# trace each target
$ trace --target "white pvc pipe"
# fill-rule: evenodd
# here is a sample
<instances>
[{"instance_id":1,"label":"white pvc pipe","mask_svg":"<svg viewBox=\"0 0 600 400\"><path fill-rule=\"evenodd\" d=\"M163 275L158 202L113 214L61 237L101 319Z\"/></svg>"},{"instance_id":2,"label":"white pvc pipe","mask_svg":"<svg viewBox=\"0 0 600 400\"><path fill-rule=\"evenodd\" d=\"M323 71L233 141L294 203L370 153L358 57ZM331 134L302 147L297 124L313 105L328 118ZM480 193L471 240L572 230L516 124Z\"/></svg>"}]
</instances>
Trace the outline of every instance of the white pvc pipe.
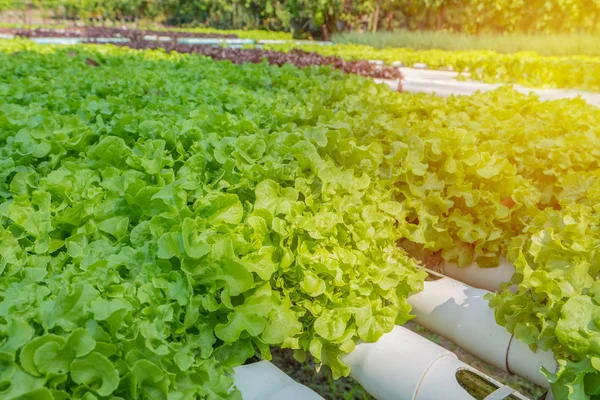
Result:
<instances>
[{"instance_id":1,"label":"white pvc pipe","mask_svg":"<svg viewBox=\"0 0 600 400\"><path fill-rule=\"evenodd\" d=\"M415 395L414 399L425 400L464 398L472 399L468 392L460 386L456 378L456 374L459 369L465 368L465 364L455 357L443 357L436 362L430 367L420 383L418 391ZM455 397L458 393L461 397ZM451 396L446 395L451 394Z\"/></svg>"},{"instance_id":2,"label":"white pvc pipe","mask_svg":"<svg viewBox=\"0 0 600 400\"><path fill-rule=\"evenodd\" d=\"M491 84L478 81L456 81L457 72L444 71L427 69L426 64L414 64L412 68L400 68L403 77L403 92L415 92L434 93L439 96L462 95L471 95L478 91L485 92L505 85L501 83ZM589 104L600 107L600 94L576 90L556 89L535 89L519 85L512 85L515 90L524 94L534 93L543 101L554 100L564 98L574 98L580 96ZM462 76L470 76L464 70Z\"/></svg>"},{"instance_id":3,"label":"white pvc pipe","mask_svg":"<svg viewBox=\"0 0 600 400\"><path fill-rule=\"evenodd\" d=\"M114 38L109 37L105 38L86 38L87 41L95 42L100 43L125 43L130 41L130 39L126 38Z\"/></svg>"},{"instance_id":4,"label":"white pvc pipe","mask_svg":"<svg viewBox=\"0 0 600 400\"><path fill-rule=\"evenodd\" d=\"M351 368L351 376L355 379L372 395L379 400L437 400L446 398L454 400L472 400L471 396L459 383L456 377L457 372L462 369L467 369L482 377L500 389L495 392L499 396L494 399L503 399L502 393L511 393L520 399L525 399L522 395L490 378L457 359L455 354L431 342L406 328L396 326L393 331L385 335L377 343L359 343L351 354L342 357L342 361ZM240 391L244 400L324 400L317 393L293 380L282 371L268 361L259 362L234 368L234 384Z\"/></svg>"},{"instance_id":5,"label":"white pvc pipe","mask_svg":"<svg viewBox=\"0 0 600 400\"><path fill-rule=\"evenodd\" d=\"M282 399L291 400L323 400L323 398L307 387L296 382L283 372L271 363L267 361L263 361L234 368L234 384L240 391L244 400L278 400Z\"/></svg>"},{"instance_id":6,"label":"white pvc pipe","mask_svg":"<svg viewBox=\"0 0 600 400\"><path fill-rule=\"evenodd\" d=\"M219 38L203 38L185 37L181 37L176 40L180 43L185 44L210 45L218 45L223 44L234 45L255 44L255 41L253 39L249 39L233 38L229 39L227 38L223 39Z\"/></svg>"},{"instance_id":7,"label":"white pvc pipe","mask_svg":"<svg viewBox=\"0 0 600 400\"><path fill-rule=\"evenodd\" d=\"M168 36L148 35L144 35L143 38L143 40L150 41L161 41L165 42L174 40L172 38Z\"/></svg>"},{"instance_id":8,"label":"white pvc pipe","mask_svg":"<svg viewBox=\"0 0 600 400\"><path fill-rule=\"evenodd\" d=\"M508 390L499 383L457 359L455 354L435 344L415 333L397 325L391 332L384 335L375 343L359 343L351 354L342 357L342 361L351 368L350 376L357 380L372 396L379 400L438 400L442 399L463 400L472 400L471 395L461 387L456 377L457 370L467 369L484 378L497 387L499 392L504 391L514 393L512 389ZM517 392L516 397L525 398Z\"/></svg>"},{"instance_id":9,"label":"white pvc pipe","mask_svg":"<svg viewBox=\"0 0 600 400\"><path fill-rule=\"evenodd\" d=\"M375 343L359 343L353 352L341 359L351 368L351 376L359 382L371 395L380 400L416 400L420 391L424 392L428 390L422 383L433 366L441 360L447 358L458 362L456 355L445 349L404 328L396 326L393 331L383 336ZM431 390L438 388L437 395L427 399L440 399L445 398L457 400L471 400L471 396L456 382L455 371L450 370L436 377L438 383Z\"/></svg>"},{"instance_id":10,"label":"white pvc pipe","mask_svg":"<svg viewBox=\"0 0 600 400\"><path fill-rule=\"evenodd\" d=\"M474 287L487 290L493 292L498 290L500 283L510 281L515 271L515 266L502 256L497 267L489 268L483 268L478 266L475 262L467 266L461 267L454 263L445 263L443 267L443 273L452 278Z\"/></svg>"},{"instance_id":11,"label":"white pvc pipe","mask_svg":"<svg viewBox=\"0 0 600 400\"><path fill-rule=\"evenodd\" d=\"M398 91L398 88L401 82L402 81L398 79L394 80L379 78L373 78L373 82L380 84L384 84L388 86L392 91Z\"/></svg>"},{"instance_id":12,"label":"white pvc pipe","mask_svg":"<svg viewBox=\"0 0 600 400\"><path fill-rule=\"evenodd\" d=\"M541 374L541 368L544 367L549 371L555 372L557 364L551 351L539 351L533 354L529 346L519 340L513 335L512 340L507 355L507 364L511 373L515 374L531 381L546 389L550 389L550 385L546 377Z\"/></svg>"},{"instance_id":13,"label":"white pvc pipe","mask_svg":"<svg viewBox=\"0 0 600 400\"><path fill-rule=\"evenodd\" d=\"M298 45L311 45L326 46L330 46L334 44L333 42L329 41L322 41L304 40L301 40L294 42Z\"/></svg>"},{"instance_id":14,"label":"white pvc pipe","mask_svg":"<svg viewBox=\"0 0 600 400\"><path fill-rule=\"evenodd\" d=\"M46 44L69 45L74 45L79 43L83 41L83 39L81 38L63 38L43 37L37 37L29 39L32 41L39 44Z\"/></svg>"},{"instance_id":15,"label":"white pvc pipe","mask_svg":"<svg viewBox=\"0 0 600 400\"><path fill-rule=\"evenodd\" d=\"M270 45L276 44L274 45L281 44L285 44L289 42L287 40L269 39L264 39L262 40L258 40L257 44L268 44L266 45L272 44Z\"/></svg>"},{"instance_id":16,"label":"white pvc pipe","mask_svg":"<svg viewBox=\"0 0 600 400\"><path fill-rule=\"evenodd\" d=\"M426 282L423 291L408 298L416 316L415 322L451 340L455 343L476 356L496 366L505 366L506 354L511 336L505 329L497 325L492 311L483 297L487 291L475 289L449 278L443 278L436 281Z\"/></svg>"},{"instance_id":17,"label":"white pvc pipe","mask_svg":"<svg viewBox=\"0 0 600 400\"><path fill-rule=\"evenodd\" d=\"M425 282L425 287L423 291L408 298L416 316L415 321L422 326L447 338L459 346L485 361L504 370L518 374L545 388L549 387L548 381L540 372L542 365L552 372L557 366L551 351L533 353L526 345L521 343L502 327L496 324L494 313L484 298L487 291L473 288L450 278L445 277L436 281Z\"/></svg>"}]
</instances>

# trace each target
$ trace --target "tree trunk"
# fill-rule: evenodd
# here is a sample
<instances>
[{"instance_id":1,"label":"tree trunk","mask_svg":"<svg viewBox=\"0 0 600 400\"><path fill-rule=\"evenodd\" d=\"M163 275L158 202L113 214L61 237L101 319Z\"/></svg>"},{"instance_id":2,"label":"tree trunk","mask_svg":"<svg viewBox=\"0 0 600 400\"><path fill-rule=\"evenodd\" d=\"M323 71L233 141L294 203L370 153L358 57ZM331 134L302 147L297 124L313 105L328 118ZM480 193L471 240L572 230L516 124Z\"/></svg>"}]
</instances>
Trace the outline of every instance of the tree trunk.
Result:
<instances>
[{"instance_id":1,"label":"tree trunk","mask_svg":"<svg viewBox=\"0 0 600 400\"><path fill-rule=\"evenodd\" d=\"M330 41L330 36L332 32L335 32L335 17L332 16L325 12L324 17L324 22L322 26L322 32L323 40L328 41Z\"/></svg>"},{"instance_id":2,"label":"tree trunk","mask_svg":"<svg viewBox=\"0 0 600 400\"><path fill-rule=\"evenodd\" d=\"M386 16L387 22L387 30L392 32L393 26L392 27L393 19L394 14L392 10L391 9L388 13L387 18Z\"/></svg>"},{"instance_id":3,"label":"tree trunk","mask_svg":"<svg viewBox=\"0 0 600 400\"><path fill-rule=\"evenodd\" d=\"M372 33L376 33L377 31L379 19L379 16L381 8L380 4L378 3L377 3L374 14L373 27Z\"/></svg>"},{"instance_id":4,"label":"tree trunk","mask_svg":"<svg viewBox=\"0 0 600 400\"><path fill-rule=\"evenodd\" d=\"M322 32L323 40L325 41L329 41L330 39L329 30L327 26L327 24L323 24L322 27Z\"/></svg>"},{"instance_id":5,"label":"tree trunk","mask_svg":"<svg viewBox=\"0 0 600 400\"><path fill-rule=\"evenodd\" d=\"M233 26L235 29L239 29L238 20L238 12L239 12L238 8L239 4L236 2L234 3L233 14Z\"/></svg>"}]
</instances>

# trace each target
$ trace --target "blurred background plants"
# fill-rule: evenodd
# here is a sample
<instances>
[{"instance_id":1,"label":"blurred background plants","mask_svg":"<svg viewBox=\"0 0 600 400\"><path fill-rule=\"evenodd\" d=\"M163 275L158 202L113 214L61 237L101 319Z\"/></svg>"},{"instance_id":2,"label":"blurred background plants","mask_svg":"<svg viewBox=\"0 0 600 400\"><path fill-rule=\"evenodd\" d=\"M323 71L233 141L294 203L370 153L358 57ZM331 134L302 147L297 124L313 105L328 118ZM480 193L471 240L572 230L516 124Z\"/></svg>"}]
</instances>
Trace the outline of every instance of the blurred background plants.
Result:
<instances>
[{"instance_id":1,"label":"blurred background plants","mask_svg":"<svg viewBox=\"0 0 600 400\"><path fill-rule=\"evenodd\" d=\"M488 33L581 33L596 34L600 23L600 0L364 0L121 0L0 0L0 18L6 23L45 23L89 25L112 25L126 23L152 23L228 29L261 29L291 32L297 37L330 39L332 34L342 32L372 32L402 30L410 31L421 30L468 33L478 35ZM390 45L398 45L398 39L394 39Z\"/></svg>"}]
</instances>

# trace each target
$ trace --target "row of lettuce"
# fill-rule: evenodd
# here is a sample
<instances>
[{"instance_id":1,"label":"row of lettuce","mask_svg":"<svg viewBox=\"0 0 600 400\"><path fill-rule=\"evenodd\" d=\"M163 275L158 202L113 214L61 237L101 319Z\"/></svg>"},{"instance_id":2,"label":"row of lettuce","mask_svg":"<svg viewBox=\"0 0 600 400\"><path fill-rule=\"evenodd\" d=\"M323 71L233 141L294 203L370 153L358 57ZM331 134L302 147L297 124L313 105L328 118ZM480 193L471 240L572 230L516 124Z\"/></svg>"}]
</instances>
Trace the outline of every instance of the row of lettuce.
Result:
<instances>
[{"instance_id":1,"label":"row of lettuce","mask_svg":"<svg viewBox=\"0 0 600 400\"><path fill-rule=\"evenodd\" d=\"M372 341L411 318L407 297L421 289L425 276L417 260L438 257L464 265L476 260L482 267L494 265L502 254L518 267L512 282L519 289L490 296L498 321L531 346L553 350L562 368L548 372L557 399L580 400L600 395L600 333L594 324L600 312L600 287L595 283L600 265L600 133L600 111L579 100L540 102L506 88L470 97L437 98L425 95L398 95L365 79L324 68L269 67L265 64L235 65L192 55L101 46L41 47L26 41L0 41L0 330L3 380L12 382L0 389L3 398L67 399L72 398L240 398L231 388L231 369L256 356L269 360L271 346L291 348L300 361L309 353L340 376L350 372L338 357L353 350L357 340Z\"/></svg>"},{"instance_id":2,"label":"row of lettuce","mask_svg":"<svg viewBox=\"0 0 600 400\"><path fill-rule=\"evenodd\" d=\"M0 148L2 152L0 198L0 248L3 269L0 277L3 371L2 398L92 398L239 398L239 392L230 393L232 369L258 354L270 359L270 345L292 348L299 359L309 351L318 362L326 361L338 375L349 372L337 359L359 340L371 341L410 318L407 297L421 288L424 276L398 246L391 190L379 184L376 164L364 159L362 168L351 167L364 151L348 137L341 148L330 135L354 130L341 113L344 101L353 96L362 103L365 81L327 69L272 68L265 64L218 63L206 58L162 51L146 52L110 47L47 48L24 41L2 43L0 70ZM383 91L371 83L370 90Z\"/></svg>"},{"instance_id":3,"label":"row of lettuce","mask_svg":"<svg viewBox=\"0 0 600 400\"><path fill-rule=\"evenodd\" d=\"M460 78L476 80L491 83L499 83L520 84L524 86L571 89L577 89L596 92L600 91L600 58L592 56L541 56L534 52L522 52L507 54L483 50L461 51L431 50L416 50L409 48L392 48L378 49L370 46L347 44L322 45L317 42L313 45L304 43L300 45L291 39L288 33L252 30L221 30L206 28L166 29L155 26L156 30L208 35L235 35L243 39L283 41L288 43L271 44L266 46L267 49L288 52L298 49L317 53L324 56L340 57L346 61L379 60L388 65L399 63L406 66L413 66L417 64L423 64L432 69L451 69L461 73Z\"/></svg>"},{"instance_id":4,"label":"row of lettuce","mask_svg":"<svg viewBox=\"0 0 600 400\"><path fill-rule=\"evenodd\" d=\"M399 62L408 67L424 63L429 69L450 69L462 73L462 77L491 83L508 83L534 87L579 89L589 91L600 91L600 58L591 56L541 56L534 52L522 52L507 54L483 50L459 51L435 50L416 50L409 48L391 48L379 49L369 46L349 44L336 44L332 46L306 45L301 46L306 51L313 51L323 55L336 55L346 60L379 60L389 65ZM281 51L289 51L297 46L292 42L285 44L270 45L269 48Z\"/></svg>"}]
</instances>

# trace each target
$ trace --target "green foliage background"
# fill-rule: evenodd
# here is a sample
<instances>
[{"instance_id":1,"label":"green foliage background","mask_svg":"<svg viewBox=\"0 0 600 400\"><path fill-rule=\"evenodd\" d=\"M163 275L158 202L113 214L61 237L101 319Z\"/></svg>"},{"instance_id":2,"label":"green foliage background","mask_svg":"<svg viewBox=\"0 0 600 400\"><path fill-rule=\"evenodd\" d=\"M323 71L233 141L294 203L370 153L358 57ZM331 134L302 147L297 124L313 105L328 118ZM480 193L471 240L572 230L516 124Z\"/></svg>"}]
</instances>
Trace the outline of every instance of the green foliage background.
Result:
<instances>
[{"instance_id":1,"label":"green foliage background","mask_svg":"<svg viewBox=\"0 0 600 400\"><path fill-rule=\"evenodd\" d=\"M0 0L0 11L7 10L42 9L55 18L62 19L80 18L88 23L96 21L150 20L172 24L189 24L220 28L241 28L279 30L301 34L319 34L327 37L334 31L363 29L373 31L384 28L390 30L397 28L447 30L472 33L491 32L590 32L595 33L600 22L600 0L366 0L291 0L287 1L271 0L40 0Z\"/></svg>"}]
</instances>

